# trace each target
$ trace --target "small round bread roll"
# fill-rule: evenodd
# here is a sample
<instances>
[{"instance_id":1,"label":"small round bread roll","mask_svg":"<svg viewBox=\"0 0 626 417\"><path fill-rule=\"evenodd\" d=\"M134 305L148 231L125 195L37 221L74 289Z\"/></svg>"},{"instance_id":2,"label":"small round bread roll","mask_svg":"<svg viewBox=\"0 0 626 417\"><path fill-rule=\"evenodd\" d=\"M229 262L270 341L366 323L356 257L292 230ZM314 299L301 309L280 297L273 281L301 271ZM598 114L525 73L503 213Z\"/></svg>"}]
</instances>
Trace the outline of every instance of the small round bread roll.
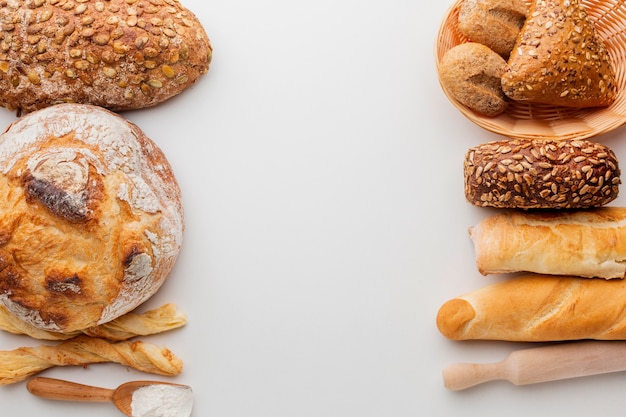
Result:
<instances>
[{"instance_id":1,"label":"small round bread roll","mask_svg":"<svg viewBox=\"0 0 626 417\"><path fill-rule=\"evenodd\" d=\"M510 139L486 143L469 149L466 154L464 162L465 194L467 201L477 206L500 208L535 209L579 209L603 206L617 198L621 182L618 161L613 151L604 145L585 140Z\"/></svg>"},{"instance_id":2,"label":"small round bread roll","mask_svg":"<svg viewBox=\"0 0 626 417\"><path fill-rule=\"evenodd\" d=\"M132 310L155 293L169 274L181 247L183 232L183 214L180 190L171 168L163 153L138 127L116 114L96 106L75 104L59 104L27 115L14 122L0 137L0 187L3 197L0 201L0 302L15 316L40 329L65 333L83 329L107 322Z\"/></svg>"},{"instance_id":3,"label":"small round bread roll","mask_svg":"<svg viewBox=\"0 0 626 417\"><path fill-rule=\"evenodd\" d=\"M508 102L501 86L501 78L506 66L506 61L498 54L489 48L479 43L471 42L457 45L446 52L442 59L439 72L441 83L444 89L461 103L474 111L489 117L497 116L505 111L508 106Z\"/></svg>"},{"instance_id":4,"label":"small round bread roll","mask_svg":"<svg viewBox=\"0 0 626 417\"><path fill-rule=\"evenodd\" d=\"M528 14L528 6L524 0L464 0L459 7L458 24L458 30L472 41L484 44L504 57L508 57L514 46L515 42Z\"/></svg>"}]
</instances>

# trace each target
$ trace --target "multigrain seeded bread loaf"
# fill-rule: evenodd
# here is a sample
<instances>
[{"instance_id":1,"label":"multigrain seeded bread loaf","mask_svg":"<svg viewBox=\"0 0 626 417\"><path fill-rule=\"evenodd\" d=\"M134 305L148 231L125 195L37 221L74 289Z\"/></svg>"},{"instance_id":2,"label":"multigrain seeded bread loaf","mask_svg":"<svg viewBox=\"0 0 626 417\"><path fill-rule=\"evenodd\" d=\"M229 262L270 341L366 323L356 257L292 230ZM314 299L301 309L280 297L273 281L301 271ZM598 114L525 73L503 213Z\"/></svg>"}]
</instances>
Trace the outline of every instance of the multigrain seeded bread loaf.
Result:
<instances>
[{"instance_id":1,"label":"multigrain seeded bread loaf","mask_svg":"<svg viewBox=\"0 0 626 417\"><path fill-rule=\"evenodd\" d=\"M535 0L532 4L527 18L508 61L506 69L502 77L502 86L506 95L514 100L573 107L593 107L610 105L617 97L617 85L612 60L603 42L589 18L585 9L578 0Z\"/></svg>"},{"instance_id":2,"label":"multigrain seeded bread loaf","mask_svg":"<svg viewBox=\"0 0 626 417\"><path fill-rule=\"evenodd\" d=\"M524 0L464 0L459 7L458 24L458 30L471 40L487 46L504 57L508 57L526 18L528 7Z\"/></svg>"},{"instance_id":3,"label":"multigrain seeded bread loaf","mask_svg":"<svg viewBox=\"0 0 626 417\"><path fill-rule=\"evenodd\" d=\"M587 279L569 276L564 277L548 275L529 274L489 285L447 301L440 307L436 319L438 329L446 337L453 340L497 340L523 342L546 342L588 339L607 340L626 340L626 280L613 280Z\"/></svg>"},{"instance_id":4,"label":"multigrain seeded bread loaf","mask_svg":"<svg viewBox=\"0 0 626 417\"><path fill-rule=\"evenodd\" d=\"M517 210L508 210L485 218L468 230L474 247L477 268L483 275L516 272L531 272L558 275L572 275L590 278L594 277L608 279L626 277L626 207L604 207L590 210L562 210L550 212L525 212Z\"/></svg>"},{"instance_id":5,"label":"multigrain seeded bread loaf","mask_svg":"<svg viewBox=\"0 0 626 417\"><path fill-rule=\"evenodd\" d=\"M477 145L469 149L464 157L464 169L465 195L468 202L481 207L530 209L574 209L598 207L605 205L617 198L621 182L618 161L613 151L606 146L587 140L507 139Z\"/></svg>"},{"instance_id":6,"label":"multigrain seeded bread loaf","mask_svg":"<svg viewBox=\"0 0 626 417\"><path fill-rule=\"evenodd\" d=\"M476 112L491 117L496 116L504 112L509 105L501 87L501 78L507 62L498 54L486 46L475 42L468 42L457 45L446 52L442 58L439 74L442 87L459 102Z\"/></svg>"},{"instance_id":7,"label":"multigrain seeded bread loaf","mask_svg":"<svg viewBox=\"0 0 626 417\"><path fill-rule=\"evenodd\" d=\"M200 76L208 71L212 55L212 48L208 37L199 20L177 0L92 0L0 0L0 105L9 109L25 113L54 104L68 102L93 104L117 111L143 108L157 104L181 92L196 82Z\"/></svg>"},{"instance_id":8,"label":"multigrain seeded bread loaf","mask_svg":"<svg viewBox=\"0 0 626 417\"><path fill-rule=\"evenodd\" d=\"M72 332L108 322L132 310L155 293L169 274L181 247L183 231L183 216L180 190L171 168L163 153L138 127L114 113L97 106L74 104L59 104L26 115L14 122L0 137L0 244L0 301L12 314L37 328L62 333Z\"/></svg>"}]
</instances>

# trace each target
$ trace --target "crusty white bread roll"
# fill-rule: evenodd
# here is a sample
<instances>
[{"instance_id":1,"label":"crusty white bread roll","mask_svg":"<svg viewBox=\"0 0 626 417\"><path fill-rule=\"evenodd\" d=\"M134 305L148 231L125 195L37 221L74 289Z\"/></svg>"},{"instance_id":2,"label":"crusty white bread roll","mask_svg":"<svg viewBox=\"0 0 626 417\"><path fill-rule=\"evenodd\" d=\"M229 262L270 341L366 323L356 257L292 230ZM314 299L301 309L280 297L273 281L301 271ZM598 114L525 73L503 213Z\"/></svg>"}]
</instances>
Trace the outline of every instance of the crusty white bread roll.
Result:
<instances>
[{"instance_id":1,"label":"crusty white bread roll","mask_svg":"<svg viewBox=\"0 0 626 417\"><path fill-rule=\"evenodd\" d=\"M465 106L478 113L491 117L496 116L504 112L509 105L501 86L501 77L507 64L504 58L485 45L475 42L467 42L455 46L446 52L442 58L439 75L442 87L453 97Z\"/></svg>"},{"instance_id":2,"label":"crusty white bread roll","mask_svg":"<svg viewBox=\"0 0 626 417\"><path fill-rule=\"evenodd\" d=\"M472 41L483 44L504 57L508 57L514 45L528 13L528 7L525 0L464 0L459 7L458 24L458 30Z\"/></svg>"},{"instance_id":3,"label":"crusty white bread roll","mask_svg":"<svg viewBox=\"0 0 626 417\"><path fill-rule=\"evenodd\" d=\"M486 286L445 302L439 309L436 320L439 331L446 337L453 340L496 340L526 342L545 342L587 339L608 340L626 340L626 280L583 279L578 277L529 274Z\"/></svg>"},{"instance_id":4,"label":"crusty white bread roll","mask_svg":"<svg viewBox=\"0 0 626 417\"><path fill-rule=\"evenodd\" d=\"M513 100L572 107L588 107L607 106L614 102L617 96L617 87L616 76L611 57L607 49L579 0L534 0L508 60L502 79L503 92Z\"/></svg>"},{"instance_id":5,"label":"crusty white bread roll","mask_svg":"<svg viewBox=\"0 0 626 417\"><path fill-rule=\"evenodd\" d=\"M500 273L521 272L530 272L559 275L573 275L583 277L595 277L609 279L626 277L626 207L605 207L589 210L542 212L505 211L485 218L468 230L474 246L477 269L484 275Z\"/></svg>"},{"instance_id":6,"label":"crusty white bread roll","mask_svg":"<svg viewBox=\"0 0 626 417\"><path fill-rule=\"evenodd\" d=\"M621 181L620 177L621 173L616 155L609 147L589 140L565 139L558 140L542 139L502 139L471 147L466 153L464 160L464 185L466 200L471 204L481 207L529 209L578 209L604 206L617 198Z\"/></svg>"},{"instance_id":7,"label":"crusty white bread roll","mask_svg":"<svg viewBox=\"0 0 626 417\"><path fill-rule=\"evenodd\" d=\"M64 333L83 329L110 321L133 309L153 295L168 276L180 250L183 236L183 212L179 187L165 155L137 126L116 114L94 105L61 104L31 113L14 122L0 137L0 190L3 196L0 200L0 301L13 314L37 328Z\"/></svg>"}]
</instances>

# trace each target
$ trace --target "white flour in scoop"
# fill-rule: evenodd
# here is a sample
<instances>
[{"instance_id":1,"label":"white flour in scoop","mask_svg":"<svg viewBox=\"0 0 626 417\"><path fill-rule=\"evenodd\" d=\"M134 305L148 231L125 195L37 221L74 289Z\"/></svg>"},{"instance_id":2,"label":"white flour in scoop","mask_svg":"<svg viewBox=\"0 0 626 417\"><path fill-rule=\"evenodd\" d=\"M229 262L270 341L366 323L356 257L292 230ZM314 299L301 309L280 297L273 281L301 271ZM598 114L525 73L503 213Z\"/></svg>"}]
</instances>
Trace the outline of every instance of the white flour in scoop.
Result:
<instances>
[{"instance_id":1,"label":"white flour in scoop","mask_svg":"<svg viewBox=\"0 0 626 417\"><path fill-rule=\"evenodd\" d=\"M131 403L132 417L190 417L193 404L193 393L190 387L186 386L177 386L162 384L155 384L142 387L134 391L132 396Z\"/></svg>"}]
</instances>

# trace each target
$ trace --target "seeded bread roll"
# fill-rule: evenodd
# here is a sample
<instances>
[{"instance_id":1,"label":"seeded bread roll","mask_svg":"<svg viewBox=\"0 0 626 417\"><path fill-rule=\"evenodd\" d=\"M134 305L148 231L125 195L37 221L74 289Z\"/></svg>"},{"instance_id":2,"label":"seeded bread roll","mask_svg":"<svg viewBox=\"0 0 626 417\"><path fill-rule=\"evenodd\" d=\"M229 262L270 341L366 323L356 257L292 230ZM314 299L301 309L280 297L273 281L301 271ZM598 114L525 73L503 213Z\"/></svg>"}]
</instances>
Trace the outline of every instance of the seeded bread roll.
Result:
<instances>
[{"instance_id":1,"label":"seeded bread roll","mask_svg":"<svg viewBox=\"0 0 626 417\"><path fill-rule=\"evenodd\" d=\"M556 275L573 275L587 278L622 279L626 277L626 207L604 207L595 209L528 212L517 210L508 210L485 218L468 230L473 243L477 268L483 275L518 272L531 272Z\"/></svg>"},{"instance_id":2,"label":"seeded bread roll","mask_svg":"<svg viewBox=\"0 0 626 417\"><path fill-rule=\"evenodd\" d=\"M465 194L467 201L474 205L483 207L533 209L574 209L598 207L605 205L614 200L618 195L621 182L618 161L613 151L604 145L585 140L507 139L483 144L469 149L466 154L464 162Z\"/></svg>"},{"instance_id":3,"label":"seeded bread roll","mask_svg":"<svg viewBox=\"0 0 626 417\"><path fill-rule=\"evenodd\" d=\"M506 110L508 103L502 90L500 78L504 71L506 63L502 57L489 48L481 44L473 42L468 42L456 46L447 51L442 60L439 74L442 87L452 95L458 101L472 110L487 116L497 116Z\"/></svg>"},{"instance_id":4,"label":"seeded bread roll","mask_svg":"<svg viewBox=\"0 0 626 417\"><path fill-rule=\"evenodd\" d=\"M508 57L513 47L526 18L528 7L524 0L464 0L459 7L458 24L458 30L471 40L485 45L504 57Z\"/></svg>"},{"instance_id":5,"label":"seeded bread roll","mask_svg":"<svg viewBox=\"0 0 626 417\"><path fill-rule=\"evenodd\" d=\"M0 105L9 109L25 113L54 104L68 102L93 104L117 111L136 109L155 105L181 92L196 82L200 76L208 71L212 53L210 41L199 20L176 0L153 0L140 2L123 0L72 1L58 0L0 0Z\"/></svg>"},{"instance_id":6,"label":"seeded bread roll","mask_svg":"<svg viewBox=\"0 0 626 417\"><path fill-rule=\"evenodd\" d=\"M439 309L436 320L439 331L446 337L453 340L496 340L522 342L547 342L589 339L604 340L626 340L626 280L605 280L530 274L486 286L445 302Z\"/></svg>"},{"instance_id":7,"label":"seeded bread roll","mask_svg":"<svg viewBox=\"0 0 626 417\"><path fill-rule=\"evenodd\" d=\"M506 95L514 100L572 107L586 107L609 106L617 97L617 86L612 60L605 46L578 0L535 0L531 6L528 17L521 31L502 78L502 86Z\"/></svg>"},{"instance_id":8,"label":"seeded bread roll","mask_svg":"<svg viewBox=\"0 0 626 417\"><path fill-rule=\"evenodd\" d=\"M181 247L183 230L183 216L180 190L169 164L161 150L136 126L116 114L97 106L73 104L59 104L26 115L14 122L0 137L0 188L3 197L0 201L0 302L15 316L37 328L53 332L67 333L106 323L132 310L155 293L169 274Z\"/></svg>"}]
</instances>

